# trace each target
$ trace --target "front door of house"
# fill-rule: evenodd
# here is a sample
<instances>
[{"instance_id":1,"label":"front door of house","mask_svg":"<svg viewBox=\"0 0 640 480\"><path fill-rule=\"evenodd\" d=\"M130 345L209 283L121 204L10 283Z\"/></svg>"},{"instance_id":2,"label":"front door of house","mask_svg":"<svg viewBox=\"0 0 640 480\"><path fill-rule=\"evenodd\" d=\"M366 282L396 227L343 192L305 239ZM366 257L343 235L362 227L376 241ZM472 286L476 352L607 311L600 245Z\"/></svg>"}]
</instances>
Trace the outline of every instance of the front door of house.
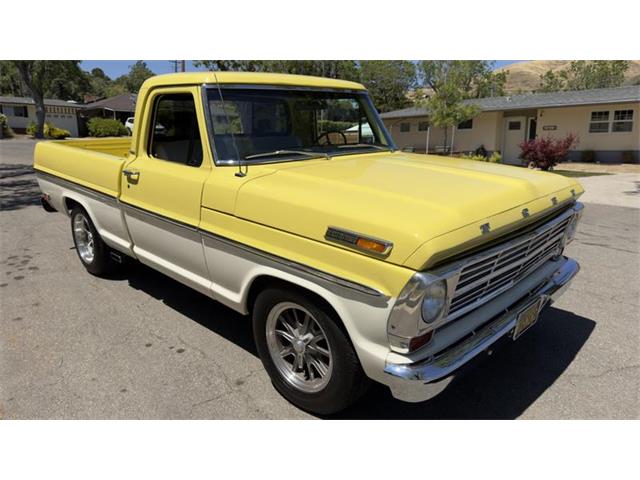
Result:
<instances>
[{"instance_id":1,"label":"front door of house","mask_svg":"<svg viewBox=\"0 0 640 480\"><path fill-rule=\"evenodd\" d=\"M523 117L516 116L518 117L507 117L504 121L504 137L503 160L504 163L513 164L522 164L521 160L519 159L520 151L520 143L524 141L526 137L527 126L526 123L526 117L522 116Z\"/></svg>"},{"instance_id":2,"label":"front door of house","mask_svg":"<svg viewBox=\"0 0 640 480\"><path fill-rule=\"evenodd\" d=\"M528 131L527 140L533 140L536 138L537 134L537 119L531 116L528 120Z\"/></svg>"}]
</instances>

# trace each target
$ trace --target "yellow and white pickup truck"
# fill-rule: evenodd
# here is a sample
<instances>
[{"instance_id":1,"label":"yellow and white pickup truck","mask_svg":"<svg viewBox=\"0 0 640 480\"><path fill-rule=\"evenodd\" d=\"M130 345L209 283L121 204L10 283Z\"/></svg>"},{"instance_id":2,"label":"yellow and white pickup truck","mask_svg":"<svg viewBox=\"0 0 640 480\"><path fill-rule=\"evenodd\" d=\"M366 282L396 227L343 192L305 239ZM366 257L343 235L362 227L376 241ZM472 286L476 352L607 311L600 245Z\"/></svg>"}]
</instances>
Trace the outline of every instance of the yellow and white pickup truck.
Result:
<instances>
[{"instance_id":1,"label":"yellow and white pickup truck","mask_svg":"<svg viewBox=\"0 0 640 480\"><path fill-rule=\"evenodd\" d=\"M519 337L568 284L580 269L576 261L563 256L564 247L574 236L583 205L576 201L583 190L574 180L551 173L447 157L427 156L397 151L363 85L345 81L292 75L214 72L162 75L147 80L138 95L132 139L82 139L37 143L34 163L45 209L70 215L72 236L81 262L91 274L103 275L129 256L252 318L258 353L277 390L295 405L312 412L330 414L348 406L365 391L370 379L389 386L395 398L416 403L436 395L498 340Z\"/></svg>"}]
</instances>

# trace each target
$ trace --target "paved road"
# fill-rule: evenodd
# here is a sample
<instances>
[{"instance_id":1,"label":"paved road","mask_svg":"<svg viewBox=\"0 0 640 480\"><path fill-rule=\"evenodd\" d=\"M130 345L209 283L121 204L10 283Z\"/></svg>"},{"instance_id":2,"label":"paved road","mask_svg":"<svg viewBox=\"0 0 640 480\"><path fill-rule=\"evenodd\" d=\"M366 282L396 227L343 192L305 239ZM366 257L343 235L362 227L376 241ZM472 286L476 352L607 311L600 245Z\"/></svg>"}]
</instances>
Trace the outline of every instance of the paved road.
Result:
<instances>
[{"instance_id":1,"label":"paved road","mask_svg":"<svg viewBox=\"0 0 640 480\"><path fill-rule=\"evenodd\" d=\"M84 271L73 248L67 217L45 213L38 205L38 190L30 168L33 143L27 140L0 141L1 207L0 218L0 418L310 418L276 394L255 353L248 319L145 267L136 264L121 275L107 280L95 278ZM431 402L415 405L398 402L382 387L376 387L358 404L342 414L340 418L507 418L640 418L638 394L640 383L639 326L640 266L639 261L640 209L588 204L578 237L567 251L581 262L583 270L567 293L530 332L487 359L467 377Z\"/></svg>"}]
</instances>

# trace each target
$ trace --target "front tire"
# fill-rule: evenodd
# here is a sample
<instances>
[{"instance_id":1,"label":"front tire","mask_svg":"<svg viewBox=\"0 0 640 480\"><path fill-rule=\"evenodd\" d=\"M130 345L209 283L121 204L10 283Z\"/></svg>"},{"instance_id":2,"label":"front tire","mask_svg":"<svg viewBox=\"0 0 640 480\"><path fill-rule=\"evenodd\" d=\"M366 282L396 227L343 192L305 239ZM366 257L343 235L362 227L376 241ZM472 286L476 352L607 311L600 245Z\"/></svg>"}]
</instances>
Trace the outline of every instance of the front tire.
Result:
<instances>
[{"instance_id":1,"label":"front tire","mask_svg":"<svg viewBox=\"0 0 640 480\"><path fill-rule=\"evenodd\" d=\"M288 401L307 411L323 415L333 414L351 405L365 392L369 382L362 369L356 354L346 334L332 310L309 295L296 290L283 288L270 288L261 292L255 300L253 312L253 327L256 346L263 364L276 388Z\"/></svg>"},{"instance_id":2,"label":"front tire","mask_svg":"<svg viewBox=\"0 0 640 480\"><path fill-rule=\"evenodd\" d=\"M71 213L71 222L72 234L77 254L86 270L92 274L98 276L102 276L113 271L117 265L111 256L111 251L101 238L86 210L79 206L75 206Z\"/></svg>"}]
</instances>

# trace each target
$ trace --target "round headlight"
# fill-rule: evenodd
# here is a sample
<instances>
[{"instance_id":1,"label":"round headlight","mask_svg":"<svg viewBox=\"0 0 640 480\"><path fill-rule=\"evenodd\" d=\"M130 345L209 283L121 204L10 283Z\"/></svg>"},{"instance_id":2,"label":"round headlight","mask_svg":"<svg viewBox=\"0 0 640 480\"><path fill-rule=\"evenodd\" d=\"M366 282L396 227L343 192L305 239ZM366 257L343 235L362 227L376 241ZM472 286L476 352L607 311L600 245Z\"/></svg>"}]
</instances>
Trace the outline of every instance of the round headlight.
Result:
<instances>
[{"instance_id":1,"label":"round headlight","mask_svg":"<svg viewBox=\"0 0 640 480\"><path fill-rule=\"evenodd\" d=\"M427 323L431 323L439 318L446 304L446 284L444 280L439 280L427 285L421 308L422 319Z\"/></svg>"}]
</instances>

